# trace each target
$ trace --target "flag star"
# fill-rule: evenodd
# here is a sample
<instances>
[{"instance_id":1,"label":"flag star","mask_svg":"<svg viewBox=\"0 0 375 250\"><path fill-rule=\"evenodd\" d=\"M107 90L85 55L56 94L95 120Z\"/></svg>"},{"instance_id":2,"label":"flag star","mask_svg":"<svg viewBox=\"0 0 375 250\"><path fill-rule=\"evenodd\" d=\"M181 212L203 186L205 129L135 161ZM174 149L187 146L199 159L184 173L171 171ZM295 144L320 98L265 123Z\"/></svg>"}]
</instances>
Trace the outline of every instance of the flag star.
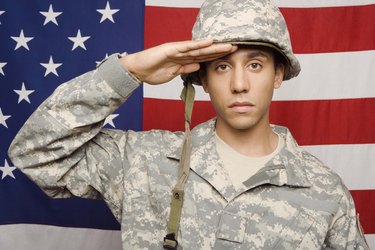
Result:
<instances>
[{"instance_id":1,"label":"flag star","mask_svg":"<svg viewBox=\"0 0 375 250\"><path fill-rule=\"evenodd\" d=\"M100 61L96 61L96 66L97 66L103 61L109 57L108 53L106 53L105 58L104 58Z\"/></svg>"},{"instance_id":2,"label":"flag star","mask_svg":"<svg viewBox=\"0 0 375 250\"><path fill-rule=\"evenodd\" d=\"M4 12L5 14L5 11L1 11L0 9L0 14L1 16ZM1 25L1 20L0 23Z\"/></svg>"},{"instance_id":3,"label":"flag star","mask_svg":"<svg viewBox=\"0 0 375 250\"><path fill-rule=\"evenodd\" d=\"M0 179L4 179L7 176L9 176L15 179L16 179L13 173L13 171L17 168L15 167L9 166L7 161L5 160L4 166L1 166L0 169L3 173L2 174L2 178Z\"/></svg>"},{"instance_id":4,"label":"flag star","mask_svg":"<svg viewBox=\"0 0 375 250\"><path fill-rule=\"evenodd\" d=\"M107 125L108 124L112 126L114 129L115 127L115 126L113 122L113 119L117 117L118 116L120 115L118 114L112 114L110 115L106 118L103 126Z\"/></svg>"},{"instance_id":5,"label":"flag star","mask_svg":"<svg viewBox=\"0 0 375 250\"><path fill-rule=\"evenodd\" d=\"M7 128L8 128L7 123L6 125L6 120L10 118L12 116L6 115L5 116L2 112L1 107L0 109L0 124L1 124Z\"/></svg>"},{"instance_id":6,"label":"flag star","mask_svg":"<svg viewBox=\"0 0 375 250\"><path fill-rule=\"evenodd\" d=\"M44 76L45 78L48 74L52 73L56 75L57 76L59 76L56 70L56 69L62 65L62 63L54 63L52 56L51 55L48 63L40 63L42 66L46 68L45 74Z\"/></svg>"},{"instance_id":7,"label":"flag star","mask_svg":"<svg viewBox=\"0 0 375 250\"><path fill-rule=\"evenodd\" d=\"M110 5L108 1L107 2L105 9L97 9L98 12L102 14L102 16L100 22L101 23L107 19L114 23L113 15L119 11L119 9L112 9L111 10Z\"/></svg>"},{"instance_id":8,"label":"flag star","mask_svg":"<svg viewBox=\"0 0 375 250\"><path fill-rule=\"evenodd\" d=\"M77 49L75 48L80 47L86 50L86 48L84 44L84 42L90 38L90 36L88 36L82 37L81 34L80 29L78 29L77 36L75 37L68 37L69 41L70 39L74 44L72 50Z\"/></svg>"},{"instance_id":9,"label":"flag star","mask_svg":"<svg viewBox=\"0 0 375 250\"><path fill-rule=\"evenodd\" d=\"M52 22L58 26L58 24L56 18L57 17L63 13L61 12L54 12L52 5L53 4L50 4L48 12L44 12L40 11L40 12L44 17L45 15L45 20L43 25L45 25L50 22Z\"/></svg>"},{"instance_id":10,"label":"flag star","mask_svg":"<svg viewBox=\"0 0 375 250\"><path fill-rule=\"evenodd\" d=\"M23 81L21 90L14 90L14 92L15 92L19 95L18 102L19 103L23 100L28 101L26 102L30 103L30 101L28 96L32 93L35 91L33 90L27 90L25 87L25 85Z\"/></svg>"},{"instance_id":11,"label":"flag star","mask_svg":"<svg viewBox=\"0 0 375 250\"><path fill-rule=\"evenodd\" d=\"M16 50L21 47L23 47L27 49L28 51L29 49L29 48L27 43L33 39L35 38L33 37L25 37L24 34L23 30L21 30L19 37L11 37L13 40L17 42L16 46L14 50Z\"/></svg>"},{"instance_id":12,"label":"flag star","mask_svg":"<svg viewBox=\"0 0 375 250\"><path fill-rule=\"evenodd\" d=\"M5 75L3 69L3 67L8 63L4 62L0 62L0 73L3 75Z\"/></svg>"}]
</instances>

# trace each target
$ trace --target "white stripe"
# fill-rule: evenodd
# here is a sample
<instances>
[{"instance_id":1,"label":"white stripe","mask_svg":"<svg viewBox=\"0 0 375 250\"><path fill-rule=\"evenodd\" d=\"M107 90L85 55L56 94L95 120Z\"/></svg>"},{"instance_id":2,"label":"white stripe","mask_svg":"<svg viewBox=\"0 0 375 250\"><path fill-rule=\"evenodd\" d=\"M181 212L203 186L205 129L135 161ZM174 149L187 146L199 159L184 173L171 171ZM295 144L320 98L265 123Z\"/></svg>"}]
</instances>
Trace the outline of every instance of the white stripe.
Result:
<instances>
[{"instance_id":1,"label":"white stripe","mask_svg":"<svg viewBox=\"0 0 375 250\"><path fill-rule=\"evenodd\" d=\"M1 249L22 250L28 249L29 250L78 250L100 250L105 249L118 250L122 250L121 242L120 231L111 231L92 229L79 229L59 227L43 225L17 224L13 224L9 225L0 225L0 245ZM371 249L375 249L375 234L366 234L365 237Z\"/></svg>"},{"instance_id":2,"label":"white stripe","mask_svg":"<svg viewBox=\"0 0 375 250\"><path fill-rule=\"evenodd\" d=\"M365 237L369 246L370 249L375 249L375 234L366 234Z\"/></svg>"},{"instance_id":3,"label":"white stripe","mask_svg":"<svg viewBox=\"0 0 375 250\"><path fill-rule=\"evenodd\" d=\"M353 190L366 190L375 189L375 170L374 166L375 158L375 144L351 144L347 145L330 145L308 146L303 146L306 150L317 157L333 170L340 175L348 189Z\"/></svg>"},{"instance_id":4,"label":"white stripe","mask_svg":"<svg viewBox=\"0 0 375 250\"><path fill-rule=\"evenodd\" d=\"M352 6L356 6L374 4L375 2L374 0L277 0L276 3L279 7L287 7L294 8L292 7L301 8L307 8L326 7L333 7Z\"/></svg>"},{"instance_id":5,"label":"white stripe","mask_svg":"<svg viewBox=\"0 0 375 250\"><path fill-rule=\"evenodd\" d=\"M105 249L118 250L122 250L120 231L103 230L95 229L70 228L42 225L19 224L15 224L11 225L0 225L0 249L23 250L27 249L30 250L78 250L101 250Z\"/></svg>"},{"instance_id":6,"label":"white stripe","mask_svg":"<svg viewBox=\"0 0 375 250\"><path fill-rule=\"evenodd\" d=\"M323 7L347 6L358 6L363 5L374 4L375 2L374 0L279 0L275 3L280 7L292 7L300 8ZM190 1L182 0L146 0L146 6L174 7L181 8L199 8L205 0L188 0Z\"/></svg>"},{"instance_id":7,"label":"white stripe","mask_svg":"<svg viewBox=\"0 0 375 250\"><path fill-rule=\"evenodd\" d=\"M375 90L373 80L375 76L375 50L370 51L345 52L335 53L307 54L298 54L296 55L300 62L302 71L299 76L288 81L284 82L283 86L275 92L274 100L310 100L333 99L345 99L356 98L375 97Z\"/></svg>"},{"instance_id":8,"label":"white stripe","mask_svg":"<svg viewBox=\"0 0 375 250\"><path fill-rule=\"evenodd\" d=\"M204 1L202 0L188 0L190 1L182 0L146 0L145 4L147 5L145 6L153 6L168 7L187 8L200 8L200 7Z\"/></svg>"},{"instance_id":9,"label":"white stripe","mask_svg":"<svg viewBox=\"0 0 375 250\"><path fill-rule=\"evenodd\" d=\"M283 83L282 87L275 91L274 100L312 100L335 99L343 99L375 97L375 90L373 80L375 77L375 50L371 51L348 52L336 53L308 54L300 54L296 55L300 61L302 70L299 76ZM149 98L172 99L179 99L182 83L179 76L167 84L152 86L144 84L144 96ZM196 100L209 100L209 96L203 92L202 88L196 87L197 93Z\"/></svg>"}]
</instances>

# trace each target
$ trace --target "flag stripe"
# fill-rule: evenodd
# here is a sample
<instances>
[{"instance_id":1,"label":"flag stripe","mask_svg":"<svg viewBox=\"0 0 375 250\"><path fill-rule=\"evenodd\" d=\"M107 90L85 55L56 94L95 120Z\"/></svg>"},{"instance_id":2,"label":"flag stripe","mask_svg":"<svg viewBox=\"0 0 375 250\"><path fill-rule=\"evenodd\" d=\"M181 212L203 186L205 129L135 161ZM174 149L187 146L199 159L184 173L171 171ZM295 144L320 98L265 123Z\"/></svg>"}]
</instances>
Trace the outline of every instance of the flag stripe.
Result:
<instances>
[{"instance_id":1,"label":"flag stripe","mask_svg":"<svg viewBox=\"0 0 375 250\"><path fill-rule=\"evenodd\" d=\"M375 106L375 98L368 98L365 99L327 100L313 101L275 101L271 106L270 118L272 123L283 125L288 127L301 145L339 144L370 143L375 143L375 118L374 114ZM173 100L164 100L149 98L144 98L144 129L160 128L174 131L179 130L183 130L183 106L181 101ZM205 101L196 101L194 105L193 118L193 126L216 115L210 103ZM318 121L315 117L319 117Z\"/></svg>"},{"instance_id":2,"label":"flag stripe","mask_svg":"<svg viewBox=\"0 0 375 250\"><path fill-rule=\"evenodd\" d=\"M12 225L4 225L0 226L0 240L2 249L22 250L26 249L31 250L48 250L52 249L57 250L77 249L84 250L101 249L122 250L121 241L121 235L119 230L78 229L78 228L59 227L46 225L26 224L14 224ZM366 234L366 239L371 249L375 249L375 234ZM60 239L57 241L51 241L51 239ZM360 216L361 221L364 219Z\"/></svg>"},{"instance_id":3,"label":"flag stripe","mask_svg":"<svg viewBox=\"0 0 375 250\"><path fill-rule=\"evenodd\" d=\"M24 249L33 250L61 250L78 249L82 250L103 249L120 250L122 249L121 240L121 235L119 230L103 230L95 229L73 228L42 225L30 224L15 224L11 225L4 225L0 226L0 243L1 249L24 250Z\"/></svg>"},{"instance_id":4,"label":"flag stripe","mask_svg":"<svg viewBox=\"0 0 375 250\"><path fill-rule=\"evenodd\" d=\"M314 53L331 52L348 51L371 50L375 49L375 40L372 38L375 31L375 23L374 19L375 7L375 3L374 5L342 7L312 8L301 9L293 8L285 8L281 10L289 27L294 53Z\"/></svg>"},{"instance_id":5,"label":"flag stripe","mask_svg":"<svg viewBox=\"0 0 375 250\"><path fill-rule=\"evenodd\" d=\"M275 92L274 100L308 100L339 99L368 98L375 97L375 91L373 79L375 79L375 62L373 59L375 56L375 50L370 51L349 52L313 54L296 54L300 62L302 70L299 76L283 83L283 86Z\"/></svg>"},{"instance_id":6,"label":"flag stripe","mask_svg":"<svg viewBox=\"0 0 375 250\"><path fill-rule=\"evenodd\" d=\"M324 7L347 6L355 6L366 5L375 3L375 0L313 0L315 1L307 0L279 0L275 3L280 7L291 7L295 8L299 7L299 8L303 7L307 8L316 7ZM146 0L146 5L149 6L172 7L183 8L199 8L205 0L188 0L190 1L178 0L173 1L167 0Z\"/></svg>"},{"instance_id":7,"label":"flag stripe","mask_svg":"<svg viewBox=\"0 0 375 250\"><path fill-rule=\"evenodd\" d=\"M304 146L304 148L322 161L340 175L347 187L351 190L358 190L375 189L375 184L374 180L375 172L375 168L371 168L375 161L375 144L342 144L338 145L328 145L308 146Z\"/></svg>"},{"instance_id":8,"label":"flag stripe","mask_svg":"<svg viewBox=\"0 0 375 250\"><path fill-rule=\"evenodd\" d=\"M364 231L367 234L375 234L375 215L374 211L375 203L375 190L357 190L353 191L354 190L350 191L354 200L357 212L360 216L360 221Z\"/></svg>"},{"instance_id":9,"label":"flag stripe","mask_svg":"<svg viewBox=\"0 0 375 250\"><path fill-rule=\"evenodd\" d=\"M195 8L178 8L160 7L146 6L145 8L144 47L147 48L167 42L173 41L186 40L191 39L191 30L195 21L196 16L199 10Z\"/></svg>"},{"instance_id":10,"label":"flag stripe","mask_svg":"<svg viewBox=\"0 0 375 250\"><path fill-rule=\"evenodd\" d=\"M337 144L371 143L375 143L375 135L374 131L375 125L375 118L374 114L375 106L375 98L364 98L362 99L330 100L310 101L276 101L271 105L270 118L271 122L286 126L290 129L297 140L302 145Z\"/></svg>"},{"instance_id":11,"label":"flag stripe","mask_svg":"<svg viewBox=\"0 0 375 250\"><path fill-rule=\"evenodd\" d=\"M367 234L365 235L366 239L366 240L369 246L369 249L375 249L375 234Z\"/></svg>"},{"instance_id":12,"label":"flag stripe","mask_svg":"<svg viewBox=\"0 0 375 250\"><path fill-rule=\"evenodd\" d=\"M302 69L315 69L314 72L319 72L319 74L315 74L311 71L306 70L302 70L299 76L283 83L282 87L276 90L274 96L273 100L310 100L367 98L375 97L375 91L373 79L375 79L375 62L373 59L375 56L375 50L371 51L366 51L343 53L305 54L298 54L297 56L300 61ZM175 99L180 100L179 95L182 88L182 81L180 77L172 79L171 84L165 84L158 86L144 85L144 97L167 99ZM198 86L196 89L196 100L209 100L209 96ZM346 61L345 65L341 64Z\"/></svg>"},{"instance_id":13,"label":"flag stripe","mask_svg":"<svg viewBox=\"0 0 375 250\"><path fill-rule=\"evenodd\" d=\"M371 50L375 50L375 41L372 36L375 31L374 12L375 14L375 5L340 7L314 8L285 8L281 9L288 25L290 32L294 53L314 53L331 52L350 51ZM198 9L194 8L168 8L162 7L146 6L145 15L145 48L171 41L186 40L191 38L190 32L194 22Z\"/></svg>"}]
</instances>

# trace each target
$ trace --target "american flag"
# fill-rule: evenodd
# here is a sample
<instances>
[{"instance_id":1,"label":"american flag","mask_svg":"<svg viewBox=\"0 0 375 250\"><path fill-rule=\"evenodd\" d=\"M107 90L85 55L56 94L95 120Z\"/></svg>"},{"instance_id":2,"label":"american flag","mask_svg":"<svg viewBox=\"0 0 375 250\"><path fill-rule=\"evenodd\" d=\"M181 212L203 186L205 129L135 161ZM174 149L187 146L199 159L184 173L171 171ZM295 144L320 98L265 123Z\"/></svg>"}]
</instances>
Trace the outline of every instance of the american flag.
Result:
<instances>
[{"instance_id":1,"label":"american flag","mask_svg":"<svg viewBox=\"0 0 375 250\"><path fill-rule=\"evenodd\" d=\"M0 249L39 249L121 249L119 231L120 227L103 202L76 198L68 199L49 199L12 164L6 153L12 139L33 110L60 84L95 67L97 62L115 52L133 52L166 42L190 39L190 32L199 7L203 0L150 0L146 1L124 0L79 0L51 1L1 0L0 5L0 239ZM298 78L286 82L276 92L271 110L271 122L289 127L299 143L340 174L353 195L360 218L370 246L375 247L375 81L375 0L278 0L279 5L289 27L294 50L301 63L302 71ZM166 85L154 87L145 85L134 93L129 102L106 119L106 126L121 129L146 130L156 128L174 130L183 130L183 107L178 97L181 89L181 80L177 78ZM198 89L193 118L194 125L215 116L206 94Z\"/></svg>"}]
</instances>

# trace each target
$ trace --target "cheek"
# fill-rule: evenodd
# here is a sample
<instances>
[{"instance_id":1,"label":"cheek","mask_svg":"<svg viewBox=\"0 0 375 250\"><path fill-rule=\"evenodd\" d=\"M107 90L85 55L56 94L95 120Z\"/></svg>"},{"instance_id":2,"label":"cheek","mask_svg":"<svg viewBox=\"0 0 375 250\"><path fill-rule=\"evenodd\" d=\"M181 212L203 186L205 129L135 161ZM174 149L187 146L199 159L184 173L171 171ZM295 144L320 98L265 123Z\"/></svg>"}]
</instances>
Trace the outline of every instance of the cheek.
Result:
<instances>
[{"instance_id":1,"label":"cheek","mask_svg":"<svg viewBox=\"0 0 375 250\"><path fill-rule=\"evenodd\" d=\"M210 97L211 103L216 113L220 114L225 110L226 102L226 96L221 89L210 88L208 93Z\"/></svg>"},{"instance_id":2,"label":"cheek","mask_svg":"<svg viewBox=\"0 0 375 250\"><path fill-rule=\"evenodd\" d=\"M259 95L263 96L264 100L266 100L270 101L272 99L274 91L274 86L272 85L268 85L266 86L262 89L262 93Z\"/></svg>"},{"instance_id":3,"label":"cheek","mask_svg":"<svg viewBox=\"0 0 375 250\"><path fill-rule=\"evenodd\" d=\"M207 77L205 82L203 85L204 91L209 94L211 98L216 98L217 100L219 96L223 96L226 95L227 81L225 77L220 77L214 74L207 74Z\"/></svg>"},{"instance_id":4,"label":"cheek","mask_svg":"<svg viewBox=\"0 0 375 250\"><path fill-rule=\"evenodd\" d=\"M210 89L208 93L210 97L211 101L214 106L218 106L222 101L223 103L223 99L224 99L222 95L219 90L214 89Z\"/></svg>"},{"instance_id":5,"label":"cheek","mask_svg":"<svg viewBox=\"0 0 375 250\"><path fill-rule=\"evenodd\" d=\"M256 87L254 86L251 92L251 89L250 91L251 95L257 100L258 100L258 103L263 105L264 106L268 106L272 100L273 95L274 91L274 86L273 84L269 82L270 83L262 85Z\"/></svg>"}]
</instances>

